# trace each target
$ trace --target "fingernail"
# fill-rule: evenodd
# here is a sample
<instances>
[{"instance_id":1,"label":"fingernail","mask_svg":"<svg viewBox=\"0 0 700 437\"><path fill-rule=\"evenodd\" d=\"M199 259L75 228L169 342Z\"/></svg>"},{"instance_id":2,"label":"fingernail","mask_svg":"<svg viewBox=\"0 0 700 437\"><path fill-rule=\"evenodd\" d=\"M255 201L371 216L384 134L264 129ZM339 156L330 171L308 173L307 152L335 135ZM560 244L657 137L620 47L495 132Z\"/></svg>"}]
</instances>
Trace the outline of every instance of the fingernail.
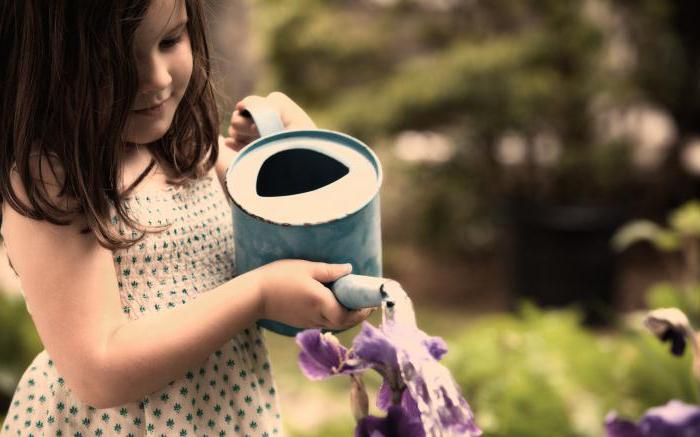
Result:
<instances>
[{"instance_id":1,"label":"fingernail","mask_svg":"<svg viewBox=\"0 0 700 437\"><path fill-rule=\"evenodd\" d=\"M348 263L347 263L345 264L344 265L345 269L348 273L352 271L352 264Z\"/></svg>"}]
</instances>

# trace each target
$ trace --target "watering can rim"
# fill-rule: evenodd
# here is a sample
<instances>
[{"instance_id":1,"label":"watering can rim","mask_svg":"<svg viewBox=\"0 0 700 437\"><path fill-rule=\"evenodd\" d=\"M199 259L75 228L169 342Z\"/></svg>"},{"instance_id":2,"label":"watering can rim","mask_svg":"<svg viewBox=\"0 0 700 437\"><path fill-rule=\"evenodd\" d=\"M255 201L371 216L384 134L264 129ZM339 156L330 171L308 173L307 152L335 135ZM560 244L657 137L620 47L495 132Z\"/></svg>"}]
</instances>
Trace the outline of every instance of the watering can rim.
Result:
<instances>
[{"instance_id":1,"label":"watering can rim","mask_svg":"<svg viewBox=\"0 0 700 437\"><path fill-rule=\"evenodd\" d=\"M352 136L337 131L325 129L290 129L281 131L261 137L245 146L239 151L236 156L229 165L225 174L224 181L226 196L240 209L247 214L252 217L268 223L283 226L308 226L332 223L346 218L361 211L374 200L379 196L381 186L383 182L383 172L380 160L374 151L363 142ZM229 176L232 170L241 159L254 148L262 146L263 144L271 142L279 137L291 137L298 136L302 133L312 137L321 134L341 137L348 141L357 145L364 149L372 158L372 165L376 172L377 177L376 184L376 192L370 198L354 211L337 218L315 222L302 223L296 224L278 222L253 214L245 208L232 196L228 186Z\"/></svg>"}]
</instances>

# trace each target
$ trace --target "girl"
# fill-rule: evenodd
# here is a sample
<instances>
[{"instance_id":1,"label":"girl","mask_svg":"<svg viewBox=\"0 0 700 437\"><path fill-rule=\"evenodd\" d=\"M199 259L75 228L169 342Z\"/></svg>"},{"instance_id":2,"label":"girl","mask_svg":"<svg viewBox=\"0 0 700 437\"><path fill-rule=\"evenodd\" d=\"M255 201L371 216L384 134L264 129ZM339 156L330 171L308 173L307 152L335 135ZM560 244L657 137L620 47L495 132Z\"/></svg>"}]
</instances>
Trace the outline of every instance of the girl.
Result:
<instances>
[{"instance_id":1,"label":"girl","mask_svg":"<svg viewBox=\"0 0 700 437\"><path fill-rule=\"evenodd\" d=\"M126 0L75 2L64 0L0 0L0 147L0 204L2 208L2 235L45 350L38 355L22 377L0 432L0 436L31 435L250 435L282 434L277 398L263 337L254 322L262 317L301 327L349 328L368 316L369 311L346 312L322 284L350 272L347 266L283 259L234 278L232 220L222 184L225 171L235 152L259 135L254 125L239 114L255 97L246 98L235 107L224 148L219 150L216 129L218 122L211 84L201 0ZM283 95L275 92L265 99L279 110L287 128L314 127L306 113Z\"/></svg>"}]
</instances>

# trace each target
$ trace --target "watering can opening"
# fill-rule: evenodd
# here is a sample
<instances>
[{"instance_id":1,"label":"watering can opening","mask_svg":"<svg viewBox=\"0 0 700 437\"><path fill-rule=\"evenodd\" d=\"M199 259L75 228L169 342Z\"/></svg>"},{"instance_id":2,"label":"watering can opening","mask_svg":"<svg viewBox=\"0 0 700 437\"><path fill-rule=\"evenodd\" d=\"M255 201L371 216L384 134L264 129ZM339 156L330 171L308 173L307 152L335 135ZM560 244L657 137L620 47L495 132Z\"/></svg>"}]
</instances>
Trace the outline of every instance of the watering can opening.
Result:
<instances>
[{"instance_id":1,"label":"watering can opening","mask_svg":"<svg viewBox=\"0 0 700 437\"><path fill-rule=\"evenodd\" d=\"M375 200L378 196L382 178L381 168L376 157L368 147L353 138L330 131L310 130L306 131L287 131L259 139L242 149L227 171L226 186L232 202L248 215L266 223L274 223L283 226L310 226L334 222L356 214ZM373 223L379 218L372 216L366 224Z\"/></svg>"},{"instance_id":2,"label":"watering can opening","mask_svg":"<svg viewBox=\"0 0 700 437\"><path fill-rule=\"evenodd\" d=\"M281 151L269 156L263 163L259 171L256 184L256 193L262 197L274 197L294 195L313 191L326 186L340 179L349 173L348 167L330 156L310 149L302 148L294 148Z\"/></svg>"}]
</instances>

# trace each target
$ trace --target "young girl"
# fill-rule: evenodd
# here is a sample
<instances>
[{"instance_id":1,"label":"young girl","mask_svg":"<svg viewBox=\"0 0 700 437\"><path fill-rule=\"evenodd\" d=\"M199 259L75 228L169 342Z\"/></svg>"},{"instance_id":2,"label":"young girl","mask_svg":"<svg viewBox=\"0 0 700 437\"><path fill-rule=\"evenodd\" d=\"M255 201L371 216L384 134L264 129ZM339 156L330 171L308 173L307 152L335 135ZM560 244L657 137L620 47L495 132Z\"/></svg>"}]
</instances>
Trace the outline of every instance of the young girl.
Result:
<instances>
[{"instance_id":1,"label":"young girl","mask_svg":"<svg viewBox=\"0 0 700 437\"><path fill-rule=\"evenodd\" d=\"M321 283L332 281L349 272L348 267L297 260L279 261L235 277L231 215L222 184L225 171L236 151L259 135L253 123L239 114L255 97L249 97L236 105L224 147L218 148L216 129L218 122L211 84L201 0L127 0L76 2L64 0L0 0L0 147L0 204L2 208L2 233L11 262L20 279L28 308L45 347L22 376L0 432L0 436L213 435L269 436L282 433L278 403L267 353L256 320L271 319L301 327L349 328L368 316L369 311L346 312ZM313 128L313 122L296 104L278 92L264 98L280 111L286 128Z\"/></svg>"}]
</instances>

